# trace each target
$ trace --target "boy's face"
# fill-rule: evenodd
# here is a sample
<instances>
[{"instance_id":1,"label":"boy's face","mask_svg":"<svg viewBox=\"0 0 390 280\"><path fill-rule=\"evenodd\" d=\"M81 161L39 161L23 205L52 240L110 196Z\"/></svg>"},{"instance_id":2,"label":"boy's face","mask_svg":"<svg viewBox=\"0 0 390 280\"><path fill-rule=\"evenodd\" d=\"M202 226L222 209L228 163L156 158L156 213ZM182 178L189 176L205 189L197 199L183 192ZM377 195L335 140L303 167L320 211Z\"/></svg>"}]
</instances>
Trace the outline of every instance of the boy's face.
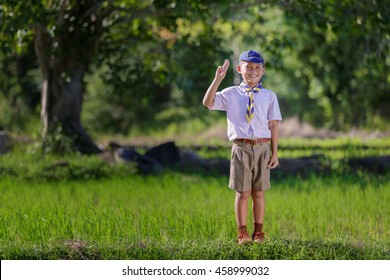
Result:
<instances>
[{"instance_id":1,"label":"boy's face","mask_svg":"<svg viewBox=\"0 0 390 280\"><path fill-rule=\"evenodd\" d=\"M237 71L241 74L244 82L251 87L252 87L256 86L259 82L265 71L265 67L261 64L250 62L245 61L241 61L237 67Z\"/></svg>"}]
</instances>

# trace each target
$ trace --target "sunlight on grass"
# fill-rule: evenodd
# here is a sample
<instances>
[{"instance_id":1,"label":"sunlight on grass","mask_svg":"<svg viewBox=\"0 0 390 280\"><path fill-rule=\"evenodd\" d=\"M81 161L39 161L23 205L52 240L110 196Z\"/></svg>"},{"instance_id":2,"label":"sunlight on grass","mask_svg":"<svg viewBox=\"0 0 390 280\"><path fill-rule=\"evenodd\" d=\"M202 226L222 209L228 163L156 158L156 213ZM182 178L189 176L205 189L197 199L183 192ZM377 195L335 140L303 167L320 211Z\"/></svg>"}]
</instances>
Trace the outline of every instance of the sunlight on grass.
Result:
<instances>
[{"instance_id":1,"label":"sunlight on grass","mask_svg":"<svg viewBox=\"0 0 390 280\"><path fill-rule=\"evenodd\" d=\"M135 256L151 259L159 257L167 258L170 246L181 248L172 258L205 258L209 253L212 258L237 258L242 252L235 242L236 229L233 209L234 193L227 188L227 177L209 177L171 173L160 176L145 176L135 175L127 179L74 182L41 183L17 182L11 179L2 180L0 184L0 244L1 259L17 258L18 254L27 255L31 258L61 258L62 251L71 250L75 245L94 252L89 258L115 258ZM255 258L342 258L352 258L347 248L357 248L360 258L388 258L390 234L390 209L387 203L390 199L390 181L388 177L365 176L359 179L351 176L326 178L313 176L307 179L292 178L273 183L273 189L267 192L267 206L265 228L267 239L263 249L256 251ZM314 256L312 250L300 251L302 244L311 244L308 248L323 245ZM326 251L337 243L343 248L332 257ZM253 258L254 249L250 249L240 258ZM203 251L205 243L221 251ZM191 244L192 249L179 244ZM95 249L100 253L94 257ZM252 227L249 219L248 228ZM116 248L122 252L115 253Z\"/></svg>"}]
</instances>

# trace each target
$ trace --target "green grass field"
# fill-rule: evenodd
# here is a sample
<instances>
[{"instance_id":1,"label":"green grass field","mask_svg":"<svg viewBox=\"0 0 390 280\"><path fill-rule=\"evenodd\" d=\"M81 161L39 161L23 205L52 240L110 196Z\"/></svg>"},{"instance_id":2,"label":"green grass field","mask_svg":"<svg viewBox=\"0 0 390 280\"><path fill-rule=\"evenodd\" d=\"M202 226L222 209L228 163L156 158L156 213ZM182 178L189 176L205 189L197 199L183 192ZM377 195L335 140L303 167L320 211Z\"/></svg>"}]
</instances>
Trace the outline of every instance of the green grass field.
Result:
<instances>
[{"instance_id":1,"label":"green grass field","mask_svg":"<svg viewBox=\"0 0 390 280\"><path fill-rule=\"evenodd\" d=\"M186 174L170 171L158 176L145 176L129 173L128 177L110 177L98 179L79 178L75 180L29 180L6 176L0 177L0 259L217 259L390 259L390 175L340 175L328 177L314 176L307 178L288 177L272 182L273 186L266 194L267 203L265 225L266 239L264 243L241 246L236 243L236 230L233 206L234 192L227 188L228 177L199 174ZM248 223L250 231L252 222L249 218Z\"/></svg>"}]
</instances>

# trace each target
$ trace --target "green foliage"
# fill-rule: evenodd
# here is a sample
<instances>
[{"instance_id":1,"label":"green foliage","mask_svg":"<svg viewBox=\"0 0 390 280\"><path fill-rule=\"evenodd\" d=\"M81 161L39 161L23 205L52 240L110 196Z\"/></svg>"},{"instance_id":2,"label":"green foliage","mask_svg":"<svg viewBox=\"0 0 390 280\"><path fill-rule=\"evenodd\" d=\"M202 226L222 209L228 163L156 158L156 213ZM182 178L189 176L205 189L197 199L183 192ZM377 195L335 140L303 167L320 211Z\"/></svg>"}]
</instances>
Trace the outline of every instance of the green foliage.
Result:
<instances>
[{"instance_id":1,"label":"green foliage","mask_svg":"<svg viewBox=\"0 0 390 280\"><path fill-rule=\"evenodd\" d=\"M390 8L385 2L369 1L296 1L289 5L281 6L285 13L285 24L294 30L300 29L301 34L293 33L287 37L288 44L297 60L292 69L287 66L287 71L293 74L295 84L301 85L296 89L308 88L306 100L310 104L316 105L321 110L305 110L306 118L318 124L340 129L348 129L354 126L363 126L381 128L380 123L374 121L378 115L388 120L389 116L384 108L389 106L388 88L388 74L390 69L389 56L389 23Z\"/></svg>"},{"instance_id":2,"label":"green foliage","mask_svg":"<svg viewBox=\"0 0 390 280\"><path fill-rule=\"evenodd\" d=\"M222 36L210 27L204 26L195 37L188 34L184 35L172 48L171 62L173 62L172 72L174 88L173 89L174 93L172 100L175 105L183 106L187 108L198 116L202 117L204 109L201 103L205 91L208 87L214 77L215 70L217 66L222 65L224 60L230 57L230 54L222 48L223 42ZM232 70L230 71L220 87L222 88L233 84Z\"/></svg>"},{"instance_id":3,"label":"green foliage","mask_svg":"<svg viewBox=\"0 0 390 280\"><path fill-rule=\"evenodd\" d=\"M222 47L222 41L212 28L205 26L200 22L192 23L188 20L182 20L180 26L185 25L192 30L191 26L197 25L199 29L195 34L190 34L190 30L183 30L182 33L174 32L170 26L160 26L158 30L152 33L146 31L154 28L155 21L145 23L142 28L145 28L143 36L137 44L131 44L121 45L121 54L99 56L99 64L105 66L92 70L87 78L88 92L85 101L86 110L84 118L90 128L99 132L128 134L133 131L142 130L149 127L165 126L164 120L159 119L160 112L173 108L182 107L186 108L191 116L201 117L204 109L201 102L205 90L209 84L216 66L230 55ZM224 84L227 85L232 79L230 74Z\"/></svg>"},{"instance_id":4,"label":"green foliage","mask_svg":"<svg viewBox=\"0 0 390 280\"><path fill-rule=\"evenodd\" d=\"M26 50L26 51L21 54L13 53L7 53L0 49L0 69L2 73L0 77L0 129L3 128L17 132L25 131L29 129L29 124L36 113L36 109L40 101L39 85L39 77L36 63L32 44L30 44Z\"/></svg>"},{"instance_id":5,"label":"green foliage","mask_svg":"<svg viewBox=\"0 0 390 280\"><path fill-rule=\"evenodd\" d=\"M56 129L45 138L42 143L42 149L43 153L54 153L54 152L60 155L71 154L75 152L76 152L73 144L74 142L74 138L75 137L64 134L62 125L59 123L56 127Z\"/></svg>"},{"instance_id":6,"label":"green foliage","mask_svg":"<svg viewBox=\"0 0 390 280\"><path fill-rule=\"evenodd\" d=\"M77 181L117 178L125 178L138 172L134 164L118 164L114 166L109 165L99 156L92 156L69 154L60 157L50 154L42 154L42 150L39 143L36 146L32 145L28 149L21 147L16 151L0 156L0 177L5 180L7 178L13 180L34 182L39 183L65 181Z\"/></svg>"},{"instance_id":7,"label":"green foliage","mask_svg":"<svg viewBox=\"0 0 390 280\"><path fill-rule=\"evenodd\" d=\"M135 1L126 0L106 1L70 1L65 10L60 1L6 1L0 3L0 66L2 73L0 80L0 127L18 131L25 129L31 115L37 116L39 111L40 72L33 45L40 27L50 42L47 56L53 58L52 65L57 65L61 83L66 84L72 76L71 70L74 64L82 63L88 71L83 118L85 126L96 132L128 134L135 130L166 124L159 119L160 113L178 107L187 109L192 117L205 120L201 99L213 77L216 66L221 64L225 58L235 59L243 49L254 48L263 52L267 62L267 71L264 80L265 86L277 92L284 116L298 115L302 119L318 126L325 126L343 130L356 126L384 130L388 129L390 68L389 45L390 8L386 1L264 1L260 3L243 1ZM232 67L221 88L237 82L238 78Z\"/></svg>"}]
</instances>

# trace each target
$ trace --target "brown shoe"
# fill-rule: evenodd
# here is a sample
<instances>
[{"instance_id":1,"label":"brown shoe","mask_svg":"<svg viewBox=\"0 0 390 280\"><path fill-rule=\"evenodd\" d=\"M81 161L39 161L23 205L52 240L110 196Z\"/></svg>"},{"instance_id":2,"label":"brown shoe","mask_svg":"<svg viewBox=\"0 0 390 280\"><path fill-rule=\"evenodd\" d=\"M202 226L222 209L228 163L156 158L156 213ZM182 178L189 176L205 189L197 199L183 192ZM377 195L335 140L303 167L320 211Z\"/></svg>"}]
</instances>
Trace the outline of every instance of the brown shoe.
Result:
<instances>
[{"instance_id":1,"label":"brown shoe","mask_svg":"<svg viewBox=\"0 0 390 280\"><path fill-rule=\"evenodd\" d=\"M246 226L242 226L238 228L239 233L238 234L238 244L241 244L239 245L246 243L253 241L252 240L249 235L247 231L247 230Z\"/></svg>"},{"instance_id":2,"label":"brown shoe","mask_svg":"<svg viewBox=\"0 0 390 280\"><path fill-rule=\"evenodd\" d=\"M252 240L257 243L259 243L263 241L264 241L264 233L262 232L254 232L252 235Z\"/></svg>"}]
</instances>

